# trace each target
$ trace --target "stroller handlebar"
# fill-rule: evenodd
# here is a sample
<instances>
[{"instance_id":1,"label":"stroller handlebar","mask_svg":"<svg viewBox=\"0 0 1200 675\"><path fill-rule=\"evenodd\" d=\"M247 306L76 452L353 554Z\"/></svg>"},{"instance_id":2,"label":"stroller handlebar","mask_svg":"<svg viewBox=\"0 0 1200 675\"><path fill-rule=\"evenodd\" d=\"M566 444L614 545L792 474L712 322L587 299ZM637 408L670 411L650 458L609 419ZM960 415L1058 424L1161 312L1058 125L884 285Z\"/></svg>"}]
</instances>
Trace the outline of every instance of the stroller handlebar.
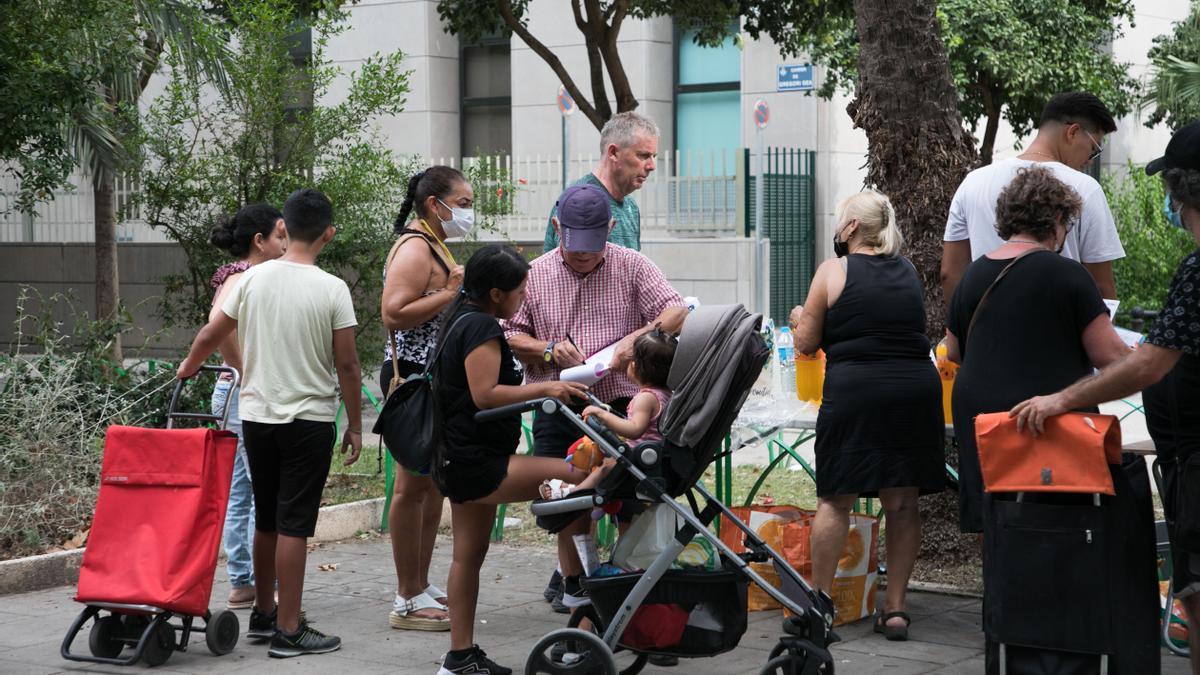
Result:
<instances>
[{"instance_id":1,"label":"stroller handlebar","mask_svg":"<svg viewBox=\"0 0 1200 675\"><path fill-rule=\"evenodd\" d=\"M554 412L561 404L553 398L541 398L479 411L473 416L476 422L482 423L531 411L541 408L548 413Z\"/></svg>"}]
</instances>

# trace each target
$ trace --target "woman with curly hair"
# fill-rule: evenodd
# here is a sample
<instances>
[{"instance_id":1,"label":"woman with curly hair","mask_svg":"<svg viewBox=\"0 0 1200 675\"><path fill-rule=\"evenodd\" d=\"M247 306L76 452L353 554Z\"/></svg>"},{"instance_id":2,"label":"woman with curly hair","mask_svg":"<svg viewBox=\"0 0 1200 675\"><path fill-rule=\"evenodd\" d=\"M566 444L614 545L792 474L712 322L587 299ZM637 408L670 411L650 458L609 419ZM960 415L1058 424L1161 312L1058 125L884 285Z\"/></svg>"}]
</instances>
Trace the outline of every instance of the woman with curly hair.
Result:
<instances>
[{"instance_id":1,"label":"woman with curly hair","mask_svg":"<svg viewBox=\"0 0 1200 675\"><path fill-rule=\"evenodd\" d=\"M1056 391L1099 368L1109 365L1129 351L1115 332L1095 282L1079 263L1056 254L1078 218L1081 204L1077 194L1045 168L1033 167L1022 170L998 197L996 231L1006 244L970 264L952 298L947 319L949 359L963 364L955 379L952 403L954 425L959 447L960 530L970 533L983 532L983 486L975 440L974 419L978 414L1010 410L1013 405L1032 396Z\"/></svg>"},{"instance_id":2,"label":"woman with curly hair","mask_svg":"<svg viewBox=\"0 0 1200 675\"><path fill-rule=\"evenodd\" d=\"M960 530L984 534L985 545L997 535L994 508L998 500L1014 498L1012 494L984 494L975 434L975 419L978 414L1006 411L1031 396L1050 393L1118 360L1130 351L1116 334L1095 281L1080 263L1056 254L1080 214L1080 197L1045 168L1033 167L1021 170L998 198L996 230L1006 244L970 264L951 300L946 339L950 359L963 364L957 374L952 400L953 420L959 448L959 478ZM1037 673L1098 672L1098 657L1052 649L1005 645L1008 672ZM990 565L985 547L984 570L984 629L987 636L986 673L998 672L1001 646L991 638L1013 628L1003 619L992 616L1000 609L996 594L1030 580L1013 580L1011 571ZM1048 558L1059 540L1046 537L1045 546L1025 553ZM1118 471L1113 474L1119 494L1128 495L1132 486ZM1047 599L1032 593L1030 617L1038 614ZM1106 570L1060 569L1058 573L1099 575ZM1131 579L1121 581L1119 596L1139 583ZM1153 540L1149 540L1145 553L1153 555ZM1048 563L1045 574L1056 573ZM1109 593L1099 585L1097 593ZM1038 495L1026 501L1041 501ZM1153 570L1145 579L1153 581Z\"/></svg>"}]
</instances>

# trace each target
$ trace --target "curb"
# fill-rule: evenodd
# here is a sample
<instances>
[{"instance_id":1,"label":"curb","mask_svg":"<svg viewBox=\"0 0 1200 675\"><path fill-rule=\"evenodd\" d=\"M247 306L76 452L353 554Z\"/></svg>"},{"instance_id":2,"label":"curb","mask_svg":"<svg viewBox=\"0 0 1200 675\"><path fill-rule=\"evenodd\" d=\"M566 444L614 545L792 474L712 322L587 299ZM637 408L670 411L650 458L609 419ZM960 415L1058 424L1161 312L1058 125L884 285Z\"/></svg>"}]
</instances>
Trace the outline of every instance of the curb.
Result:
<instances>
[{"instance_id":1,"label":"curb","mask_svg":"<svg viewBox=\"0 0 1200 675\"><path fill-rule=\"evenodd\" d=\"M74 585L77 581L84 548L61 551L4 561L0 561L0 596L28 592L66 585ZM385 500L381 497L372 499L321 508L315 533L310 542L326 542L347 539L362 531L379 528Z\"/></svg>"}]
</instances>

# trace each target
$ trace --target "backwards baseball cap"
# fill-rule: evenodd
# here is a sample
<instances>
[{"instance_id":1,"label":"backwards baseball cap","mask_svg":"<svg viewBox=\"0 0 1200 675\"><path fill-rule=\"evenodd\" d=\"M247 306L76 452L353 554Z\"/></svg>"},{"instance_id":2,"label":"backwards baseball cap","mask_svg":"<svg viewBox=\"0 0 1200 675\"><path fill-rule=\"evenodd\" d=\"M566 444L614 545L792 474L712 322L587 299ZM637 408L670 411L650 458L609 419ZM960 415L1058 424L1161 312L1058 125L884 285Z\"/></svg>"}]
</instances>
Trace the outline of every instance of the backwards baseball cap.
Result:
<instances>
[{"instance_id":1,"label":"backwards baseball cap","mask_svg":"<svg viewBox=\"0 0 1200 675\"><path fill-rule=\"evenodd\" d=\"M1193 121L1176 131L1170 139L1163 156L1150 162L1145 168L1147 175L1152 175L1164 170L1173 168L1195 170L1200 170L1200 121Z\"/></svg>"},{"instance_id":2,"label":"backwards baseball cap","mask_svg":"<svg viewBox=\"0 0 1200 675\"><path fill-rule=\"evenodd\" d=\"M560 196L556 204L556 214L561 230L562 246L569 252L599 252L605 248L612 216L608 197L599 187L585 184L572 186L566 189Z\"/></svg>"}]
</instances>

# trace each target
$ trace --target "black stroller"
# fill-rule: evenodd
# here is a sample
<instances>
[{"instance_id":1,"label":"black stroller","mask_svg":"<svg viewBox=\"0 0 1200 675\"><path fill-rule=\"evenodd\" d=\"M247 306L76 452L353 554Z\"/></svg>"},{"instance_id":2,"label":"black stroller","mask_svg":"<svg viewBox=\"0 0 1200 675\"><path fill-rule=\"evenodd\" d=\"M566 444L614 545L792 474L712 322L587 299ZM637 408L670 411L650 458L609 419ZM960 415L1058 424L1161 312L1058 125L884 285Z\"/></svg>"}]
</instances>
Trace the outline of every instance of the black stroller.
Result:
<instances>
[{"instance_id":1,"label":"black stroller","mask_svg":"<svg viewBox=\"0 0 1200 675\"><path fill-rule=\"evenodd\" d=\"M783 621L782 634L762 673L832 674L835 668L827 646L837 639L832 631L833 603L827 594L814 590L788 563L698 482L716 454L771 352L759 332L762 318L738 306L703 306L688 315L668 379L675 396L660 417L659 429L666 441L630 447L593 417L586 421L554 399L537 400L477 413L480 420L539 408L545 414L561 413L618 464L594 490L575 491L563 499L534 502L532 509L539 521L560 529L595 507L617 500L634 499L666 505L676 513L677 528L674 538L645 570L584 580L593 604L573 613L569 627L551 632L539 641L527 659L525 673L617 675L615 651L627 650L636 654L633 664L620 671L624 675L638 673L652 654L687 658L714 656L736 648L747 627L747 585L751 580L793 614ZM648 650L634 648L622 642L628 624L643 604L673 603L688 612L702 605L709 619L707 629L686 628L677 644ZM705 538L719 556L721 565L714 571L674 570L671 564L697 536ZM746 553L736 554L708 528L721 514L745 533ZM749 567L749 563L771 560L780 576L782 588L775 588ZM578 628L585 617L591 622L592 632Z\"/></svg>"}]
</instances>

